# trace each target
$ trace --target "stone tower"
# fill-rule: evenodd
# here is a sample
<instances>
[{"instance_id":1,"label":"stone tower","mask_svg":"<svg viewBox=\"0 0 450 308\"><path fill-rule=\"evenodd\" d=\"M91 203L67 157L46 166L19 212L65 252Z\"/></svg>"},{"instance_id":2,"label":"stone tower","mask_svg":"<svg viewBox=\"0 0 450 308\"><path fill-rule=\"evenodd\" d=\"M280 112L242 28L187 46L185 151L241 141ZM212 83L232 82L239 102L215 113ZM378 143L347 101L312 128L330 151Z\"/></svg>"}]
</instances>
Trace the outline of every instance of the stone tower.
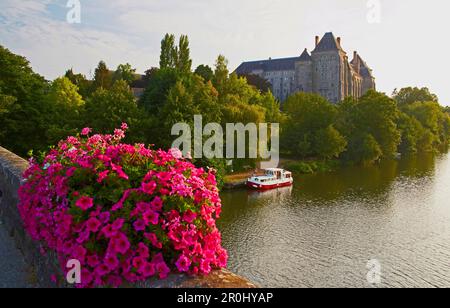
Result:
<instances>
[{"instance_id":1,"label":"stone tower","mask_svg":"<svg viewBox=\"0 0 450 308\"><path fill-rule=\"evenodd\" d=\"M316 36L316 48L312 51L313 69L312 81L313 83L313 92L319 94L332 102L337 102L345 98L346 91L345 78L345 64L347 61L347 56L345 52L341 47L340 42L340 38L335 38L331 32L325 34L320 42Z\"/></svg>"},{"instance_id":2,"label":"stone tower","mask_svg":"<svg viewBox=\"0 0 450 308\"><path fill-rule=\"evenodd\" d=\"M295 64L295 85L296 91L305 92L309 93L313 92L313 83L312 78L313 66L313 62L311 57L306 48Z\"/></svg>"}]
</instances>

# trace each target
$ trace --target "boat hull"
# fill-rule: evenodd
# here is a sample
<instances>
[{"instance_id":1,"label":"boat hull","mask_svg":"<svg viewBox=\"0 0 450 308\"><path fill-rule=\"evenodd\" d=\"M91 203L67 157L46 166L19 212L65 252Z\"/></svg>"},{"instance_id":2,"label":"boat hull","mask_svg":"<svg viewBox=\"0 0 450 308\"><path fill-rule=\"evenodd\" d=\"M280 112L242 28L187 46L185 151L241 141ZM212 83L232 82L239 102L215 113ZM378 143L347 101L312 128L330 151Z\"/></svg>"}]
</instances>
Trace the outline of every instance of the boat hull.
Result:
<instances>
[{"instance_id":1,"label":"boat hull","mask_svg":"<svg viewBox=\"0 0 450 308\"><path fill-rule=\"evenodd\" d=\"M255 190L263 190L261 191L275 189L283 187L288 187L293 185L293 182L291 181L282 182L278 183L264 185L264 184L257 183L249 181L247 183L247 187L248 187Z\"/></svg>"}]
</instances>

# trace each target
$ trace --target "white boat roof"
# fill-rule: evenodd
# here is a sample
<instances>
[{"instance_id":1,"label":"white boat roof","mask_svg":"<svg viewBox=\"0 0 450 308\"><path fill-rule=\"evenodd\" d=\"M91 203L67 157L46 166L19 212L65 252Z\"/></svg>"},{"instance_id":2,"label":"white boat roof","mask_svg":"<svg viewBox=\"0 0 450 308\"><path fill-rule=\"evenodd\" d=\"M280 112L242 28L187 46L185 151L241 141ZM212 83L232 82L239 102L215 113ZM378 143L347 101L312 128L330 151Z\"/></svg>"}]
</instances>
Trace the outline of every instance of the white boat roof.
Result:
<instances>
[{"instance_id":1,"label":"white boat roof","mask_svg":"<svg viewBox=\"0 0 450 308\"><path fill-rule=\"evenodd\" d=\"M265 176L261 176L257 177L254 177L261 180L266 180L275 179L275 177Z\"/></svg>"},{"instance_id":2,"label":"white boat roof","mask_svg":"<svg viewBox=\"0 0 450 308\"><path fill-rule=\"evenodd\" d=\"M287 174L290 174L291 172L284 169L276 168L267 168L269 169L265 169L265 171L280 172L283 172Z\"/></svg>"}]
</instances>

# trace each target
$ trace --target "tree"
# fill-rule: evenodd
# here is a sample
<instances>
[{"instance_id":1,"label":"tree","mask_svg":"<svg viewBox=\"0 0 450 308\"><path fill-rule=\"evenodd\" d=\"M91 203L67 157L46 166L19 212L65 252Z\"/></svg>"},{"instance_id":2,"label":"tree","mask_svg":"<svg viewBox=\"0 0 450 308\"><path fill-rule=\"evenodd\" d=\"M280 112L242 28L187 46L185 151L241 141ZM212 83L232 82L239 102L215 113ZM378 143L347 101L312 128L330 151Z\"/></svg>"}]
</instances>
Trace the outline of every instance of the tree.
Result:
<instances>
[{"instance_id":1,"label":"tree","mask_svg":"<svg viewBox=\"0 0 450 308\"><path fill-rule=\"evenodd\" d=\"M161 42L160 67L160 69L176 69L180 72L185 74L187 73L191 73L192 67L192 61L190 56L189 41L188 37L185 35L181 35L180 37L178 46L175 46L175 35L171 34L166 34L164 38Z\"/></svg>"},{"instance_id":2,"label":"tree","mask_svg":"<svg viewBox=\"0 0 450 308\"><path fill-rule=\"evenodd\" d=\"M270 91L272 87L271 83L267 80L257 75L251 74L244 74L239 76L247 79L248 84L253 86L260 91L264 93Z\"/></svg>"},{"instance_id":3,"label":"tree","mask_svg":"<svg viewBox=\"0 0 450 308\"><path fill-rule=\"evenodd\" d=\"M400 106L405 105L411 104L417 102L438 102L438 98L435 94L431 93L429 89L425 87L421 88L416 87L412 88L411 86L407 88L403 88L399 91L395 90L393 94L393 97L397 102Z\"/></svg>"},{"instance_id":4,"label":"tree","mask_svg":"<svg viewBox=\"0 0 450 308\"><path fill-rule=\"evenodd\" d=\"M450 129L449 131L450 120L448 114L446 114L441 106L436 102L417 102L404 106L403 110L405 114L413 118L421 124L422 128L422 134L416 137L424 144L421 148L422 151L429 151L436 150L448 144ZM429 142L433 143L430 146Z\"/></svg>"},{"instance_id":5,"label":"tree","mask_svg":"<svg viewBox=\"0 0 450 308\"><path fill-rule=\"evenodd\" d=\"M176 66L177 60L177 50L175 46L175 35L167 33L164 38L161 42L160 65L160 69L173 68Z\"/></svg>"},{"instance_id":6,"label":"tree","mask_svg":"<svg viewBox=\"0 0 450 308\"><path fill-rule=\"evenodd\" d=\"M170 134L172 126L177 123L189 123L193 132L193 121L195 115L203 115L203 123L220 123L221 117L221 109L218 103L218 93L210 83L205 83L202 78L193 74L189 77L178 81L169 91L166 102L163 106L159 114L159 119L161 119L161 127L163 127L163 133L158 136L161 137L161 144L166 147L170 147L173 138Z\"/></svg>"},{"instance_id":7,"label":"tree","mask_svg":"<svg viewBox=\"0 0 450 308\"><path fill-rule=\"evenodd\" d=\"M119 126L124 122L128 123L131 129L129 134L132 135L137 136L137 132L133 128L140 120L144 115L142 111L138 107L135 99L127 83L123 80L119 80L108 90L103 88L99 88L86 103L85 121L84 126L89 127L100 133L109 133ZM142 142L143 138L134 137Z\"/></svg>"},{"instance_id":8,"label":"tree","mask_svg":"<svg viewBox=\"0 0 450 308\"><path fill-rule=\"evenodd\" d=\"M11 108L14 104L16 102L16 98L8 95L2 94L2 90L0 88L0 120L2 120L2 117L7 115L11 110ZM0 141L4 139L5 137L5 133L8 133L2 128L0 131Z\"/></svg>"},{"instance_id":9,"label":"tree","mask_svg":"<svg viewBox=\"0 0 450 308\"><path fill-rule=\"evenodd\" d=\"M165 68L154 72L149 83L149 84L140 100L140 105L144 107L151 114L156 115L164 104L166 102L167 96L170 90L181 78L180 74L177 70L169 68Z\"/></svg>"},{"instance_id":10,"label":"tree","mask_svg":"<svg viewBox=\"0 0 450 308\"><path fill-rule=\"evenodd\" d=\"M217 59L215 64L215 68L213 80L213 84L218 91L222 96L227 93L226 92L225 85L228 79L229 74L228 65L228 61L223 55L219 55Z\"/></svg>"},{"instance_id":11,"label":"tree","mask_svg":"<svg viewBox=\"0 0 450 308\"><path fill-rule=\"evenodd\" d=\"M124 64L120 64L114 73L113 77L113 81L115 82L119 80L124 80L129 85L130 85L137 79L136 74L136 69L133 69L131 65L128 63Z\"/></svg>"},{"instance_id":12,"label":"tree","mask_svg":"<svg viewBox=\"0 0 450 308\"><path fill-rule=\"evenodd\" d=\"M326 128L327 129L322 129L317 132L315 136L316 140L315 141L315 151L319 157L325 159L325 160L334 158L338 158L340 154L346 150L347 142L345 138L331 125Z\"/></svg>"},{"instance_id":13,"label":"tree","mask_svg":"<svg viewBox=\"0 0 450 308\"><path fill-rule=\"evenodd\" d=\"M16 98L15 97L3 94L2 93L1 88L0 91L0 114L9 112L10 109L12 105L16 102Z\"/></svg>"},{"instance_id":14,"label":"tree","mask_svg":"<svg viewBox=\"0 0 450 308\"><path fill-rule=\"evenodd\" d=\"M97 68L95 70L93 85L95 90L101 88L105 89L109 89L111 87L112 83L112 74L111 72L106 65L105 61L100 61Z\"/></svg>"},{"instance_id":15,"label":"tree","mask_svg":"<svg viewBox=\"0 0 450 308\"><path fill-rule=\"evenodd\" d=\"M357 140L359 139L361 143L358 146L359 150L356 151L359 152L359 156L363 164L366 165L372 164L377 161L382 157L383 153L383 152L380 146L374 137L370 134L365 134L361 138L357 138Z\"/></svg>"},{"instance_id":16,"label":"tree","mask_svg":"<svg viewBox=\"0 0 450 308\"><path fill-rule=\"evenodd\" d=\"M328 158L339 156L345 149L346 142L344 138L333 126L336 119L337 112L336 107L320 95L300 92L289 97L284 104L283 109L287 117L286 123L282 133L281 145L285 152L289 152L301 158L315 157Z\"/></svg>"},{"instance_id":17,"label":"tree","mask_svg":"<svg viewBox=\"0 0 450 308\"><path fill-rule=\"evenodd\" d=\"M400 112L395 101L383 94L372 90L368 92L357 101L353 99L349 98L339 104L339 112L337 124L337 129L345 136L349 143L348 150L344 153L344 157L348 160L358 163L368 161L374 161L377 159L367 159L366 153L359 150L363 146L369 146L376 154L373 138L381 150L383 157L392 157L397 153L398 147L401 141L401 133L397 126L397 122Z\"/></svg>"},{"instance_id":18,"label":"tree","mask_svg":"<svg viewBox=\"0 0 450 308\"><path fill-rule=\"evenodd\" d=\"M185 73L190 73L192 69L192 61L190 56L189 41L188 37L185 35L181 35L179 40L179 44L177 52L178 52L176 59L176 67L180 72Z\"/></svg>"},{"instance_id":19,"label":"tree","mask_svg":"<svg viewBox=\"0 0 450 308\"><path fill-rule=\"evenodd\" d=\"M48 113L48 103L43 99L48 86L47 83L43 77L33 72L27 60L23 57L14 54L2 46L0 46L0 98L3 111L0 115L1 130L0 137L0 144L20 155L25 155L31 149L38 151L47 148L45 133L46 133L46 116Z\"/></svg>"},{"instance_id":20,"label":"tree","mask_svg":"<svg viewBox=\"0 0 450 308\"><path fill-rule=\"evenodd\" d=\"M199 65L196 69L194 73L199 76L203 78L206 82L212 80L214 76L214 73L212 69L207 65Z\"/></svg>"},{"instance_id":21,"label":"tree","mask_svg":"<svg viewBox=\"0 0 450 308\"><path fill-rule=\"evenodd\" d=\"M151 67L151 68L145 71L145 74L143 78L146 82L151 82L153 78L157 73L159 70L159 68L153 67Z\"/></svg>"},{"instance_id":22,"label":"tree","mask_svg":"<svg viewBox=\"0 0 450 308\"><path fill-rule=\"evenodd\" d=\"M69 79L65 77L61 77L54 80L51 84L47 98L48 99L53 102L53 104L59 107L62 106L68 106L71 108L78 108L84 105L83 97L78 93L78 87L72 83Z\"/></svg>"},{"instance_id":23,"label":"tree","mask_svg":"<svg viewBox=\"0 0 450 308\"><path fill-rule=\"evenodd\" d=\"M74 69L70 69L68 70L67 70L64 76L65 77L69 79L72 83L78 87L78 91L80 95L84 98L87 98L91 93L92 86L92 82L86 78L83 74L75 74L73 70Z\"/></svg>"},{"instance_id":24,"label":"tree","mask_svg":"<svg viewBox=\"0 0 450 308\"><path fill-rule=\"evenodd\" d=\"M424 129L420 122L415 118L408 115L402 112L399 117L397 125L401 133L401 142L399 146L399 151L402 153L414 153L418 151L418 144L421 137L424 133Z\"/></svg>"},{"instance_id":25,"label":"tree","mask_svg":"<svg viewBox=\"0 0 450 308\"><path fill-rule=\"evenodd\" d=\"M265 109L265 121L269 123L282 123L286 120L284 116L281 112L279 103L270 91L261 95L259 100L257 101L257 105L258 104Z\"/></svg>"},{"instance_id":26,"label":"tree","mask_svg":"<svg viewBox=\"0 0 450 308\"><path fill-rule=\"evenodd\" d=\"M46 100L50 105L51 111L48 116L48 126L47 137L49 144L55 144L60 140L79 131L81 124L81 116L85 103L78 91L78 87L72 83L67 77L62 77L54 80L51 85L48 93L46 96Z\"/></svg>"}]
</instances>

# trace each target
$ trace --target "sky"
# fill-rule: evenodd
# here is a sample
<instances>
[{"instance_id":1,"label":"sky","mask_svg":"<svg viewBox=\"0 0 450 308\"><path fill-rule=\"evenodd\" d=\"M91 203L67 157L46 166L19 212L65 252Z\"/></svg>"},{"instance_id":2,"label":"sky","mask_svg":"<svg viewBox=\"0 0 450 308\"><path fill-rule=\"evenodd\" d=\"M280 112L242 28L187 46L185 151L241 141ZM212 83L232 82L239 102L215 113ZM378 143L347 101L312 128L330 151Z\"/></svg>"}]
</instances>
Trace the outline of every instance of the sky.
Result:
<instances>
[{"instance_id":1,"label":"sky","mask_svg":"<svg viewBox=\"0 0 450 308\"><path fill-rule=\"evenodd\" d=\"M194 66L201 64L213 65L218 55L223 54L228 58L230 69L234 70L242 61L299 56L305 48L314 49L314 37L330 31L342 38L342 46L351 57L355 49L374 71L378 90L390 94L394 89L409 86L425 86L438 95L442 104L450 106L450 87L448 82L450 70L450 43L448 32L450 28L450 2L446 0L281 0L19 0L0 0L0 44L28 59L35 71L50 79L63 75L66 70L71 68L90 77L100 60L104 60L111 69L122 63L130 63L141 73L159 63L160 42L165 33L188 34ZM68 2L80 2L80 23L69 23L66 18L71 9L67 7Z\"/></svg>"}]
</instances>

